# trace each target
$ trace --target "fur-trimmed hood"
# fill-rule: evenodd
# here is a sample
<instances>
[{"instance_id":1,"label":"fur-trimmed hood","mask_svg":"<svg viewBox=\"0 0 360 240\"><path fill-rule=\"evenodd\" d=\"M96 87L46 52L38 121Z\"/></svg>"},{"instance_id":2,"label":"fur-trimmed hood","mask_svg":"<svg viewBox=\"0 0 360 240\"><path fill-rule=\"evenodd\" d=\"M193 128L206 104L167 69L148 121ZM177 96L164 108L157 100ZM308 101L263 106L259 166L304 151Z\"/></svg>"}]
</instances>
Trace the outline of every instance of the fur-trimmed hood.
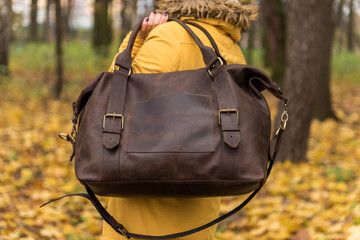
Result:
<instances>
[{"instance_id":1,"label":"fur-trimmed hood","mask_svg":"<svg viewBox=\"0 0 360 240\"><path fill-rule=\"evenodd\" d=\"M245 30L249 27L250 23L257 18L257 13L258 7L255 5L242 4L236 0L158 0L156 6L157 4L157 12L168 13L170 17L177 18L184 17L207 18L211 18L224 20L224 21L242 29Z\"/></svg>"}]
</instances>

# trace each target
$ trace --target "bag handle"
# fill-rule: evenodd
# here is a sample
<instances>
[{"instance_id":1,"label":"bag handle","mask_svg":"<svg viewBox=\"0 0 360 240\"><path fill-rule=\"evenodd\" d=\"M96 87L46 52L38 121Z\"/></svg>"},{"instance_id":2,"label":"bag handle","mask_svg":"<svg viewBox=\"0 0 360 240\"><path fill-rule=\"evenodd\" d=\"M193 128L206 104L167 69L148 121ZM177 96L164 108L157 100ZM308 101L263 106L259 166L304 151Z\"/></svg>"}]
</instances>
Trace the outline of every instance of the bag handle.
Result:
<instances>
[{"instance_id":1,"label":"bag handle","mask_svg":"<svg viewBox=\"0 0 360 240\"><path fill-rule=\"evenodd\" d=\"M168 22L169 21L174 21L178 23L189 33L196 43L200 49L202 53L204 62L208 69L212 69L211 68L218 59L219 51L215 52L212 48L205 46L202 42L190 28L183 22L178 19L173 18L169 18ZM128 44L125 50L117 56L114 65L115 65L121 68L125 68L126 70L130 71L132 62L131 54L136 37L141 27L142 21L139 21L134 27L130 36ZM209 33L205 34L209 37L211 37ZM211 38L210 43L215 41Z\"/></svg>"},{"instance_id":2,"label":"bag handle","mask_svg":"<svg viewBox=\"0 0 360 240\"><path fill-rule=\"evenodd\" d=\"M192 25L196 27L204 33L209 40L217 56L221 58L225 66L227 64L226 61L221 55L217 45L210 33L203 27L200 25L194 22L190 21L184 21L185 25L186 24Z\"/></svg>"}]
</instances>

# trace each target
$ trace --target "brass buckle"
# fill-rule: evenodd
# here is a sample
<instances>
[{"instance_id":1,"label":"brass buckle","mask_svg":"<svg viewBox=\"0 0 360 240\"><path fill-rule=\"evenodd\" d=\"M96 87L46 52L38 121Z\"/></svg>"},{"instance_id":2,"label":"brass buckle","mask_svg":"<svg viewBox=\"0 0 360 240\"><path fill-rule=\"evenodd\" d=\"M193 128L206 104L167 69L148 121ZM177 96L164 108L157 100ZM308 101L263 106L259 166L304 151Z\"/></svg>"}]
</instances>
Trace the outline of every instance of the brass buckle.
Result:
<instances>
[{"instance_id":1,"label":"brass buckle","mask_svg":"<svg viewBox=\"0 0 360 240\"><path fill-rule=\"evenodd\" d=\"M217 57L220 62L221 66L224 64L221 58L219 57ZM210 76L212 77L212 74L210 69L207 69ZM215 63L214 63L211 68L212 69L215 65Z\"/></svg>"},{"instance_id":2,"label":"brass buckle","mask_svg":"<svg viewBox=\"0 0 360 240\"><path fill-rule=\"evenodd\" d=\"M114 121L115 118L121 118L121 130L123 129L124 125L124 118L122 114L118 114L112 113L114 114L108 114L104 115L103 122L103 128L105 128L105 124L107 116L108 117L112 117Z\"/></svg>"},{"instance_id":3,"label":"brass buckle","mask_svg":"<svg viewBox=\"0 0 360 240\"><path fill-rule=\"evenodd\" d=\"M239 117L238 110L236 109L231 109L227 108L229 109L223 109L219 110L218 115L218 120L220 127L221 125L221 116L220 118L221 113L228 113L229 116L231 112L232 113L236 113L237 117L237 125L239 122Z\"/></svg>"},{"instance_id":4,"label":"brass buckle","mask_svg":"<svg viewBox=\"0 0 360 240\"><path fill-rule=\"evenodd\" d=\"M113 69L113 71L121 69L120 68L120 66L115 64L114 62L112 69ZM132 70L130 67L128 74L128 76L130 76L132 72Z\"/></svg>"},{"instance_id":5,"label":"brass buckle","mask_svg":"<svg viewBox=\"0 0 360 240\"><path fill-rule=\"evenodd\" d=\"M123 227L124 226L120 224L119 228L118 226L117 229L120 233L121 234L127 238L129 239L131 237L128 236L129 232Z\"/></svg>"}]
</instances>

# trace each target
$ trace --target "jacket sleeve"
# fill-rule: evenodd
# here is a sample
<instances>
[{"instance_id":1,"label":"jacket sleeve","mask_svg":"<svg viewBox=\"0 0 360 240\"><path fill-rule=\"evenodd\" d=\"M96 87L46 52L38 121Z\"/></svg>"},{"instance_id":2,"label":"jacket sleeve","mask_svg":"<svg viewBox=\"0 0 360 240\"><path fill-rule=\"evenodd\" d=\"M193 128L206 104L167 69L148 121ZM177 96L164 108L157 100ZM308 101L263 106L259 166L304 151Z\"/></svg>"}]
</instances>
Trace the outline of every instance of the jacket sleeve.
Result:
<instances>
[{"instance_id":1,"label":"jacket sleeve","mask_svg":"<svg viewBox=\"0 0 360 240\"><path fill-rule=\"evenodd\" d=\"M132 69L134 73L152 73L169 72L178 70L180 58L181 58L180 49L177 38L175 34L170 34L171 30L166 24L162 24L151 31L148 37L144 41L139 35L136 39L132 53L132 57L133 61L132 65ZM124 40L119 49L119 53L123 51L126 48L130 34L130 32ZM116 55L113 62L114 65ZM112 71L112 64L110 71Z\"/></svg>"},{"instance_id":2,"label":"jacket sleeve","mask_svg":"<svg viewBox=\"0 0 360 240\"><path fill-rule=\"evenodd\" d=\"M149 35L145 40L144 43L134 58L132 67L135 73L153 73L170 72L179 70L179 62L181 57L180 50L180 44L178 43L178 39L171 29L166 23L153 29Z\"/></svg>"}]
</instances>

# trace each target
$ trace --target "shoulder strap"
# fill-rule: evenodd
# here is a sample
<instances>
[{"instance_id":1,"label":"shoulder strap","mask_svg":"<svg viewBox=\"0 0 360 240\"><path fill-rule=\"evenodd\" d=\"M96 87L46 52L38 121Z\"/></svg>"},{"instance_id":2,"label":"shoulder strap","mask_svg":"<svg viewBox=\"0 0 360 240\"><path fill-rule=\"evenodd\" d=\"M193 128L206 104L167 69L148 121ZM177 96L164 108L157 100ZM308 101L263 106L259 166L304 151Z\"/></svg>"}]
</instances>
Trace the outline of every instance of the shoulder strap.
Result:
<instances>
[{"instance_id":1,"label":"shoulder strap","mask_svg":"<svg viewBox=\"0 0 360 240\"><path fill-rule=\"evenodd\" d=\"M248 204L255 196L259 192L263 185L262 185L257 189L252 192L242 203L235 208L229 212L215 219L208 223L193 229L173 234L159 236L147 235L132 233L128 232L123 225L117 222L101 204L97 197L95 195L91 188L84 184L87 194L83 193L79 193L69 194L50 201L40 206L40 208L50 203L61 199L65 197L72 196L80 196L89 199L101 216L116 232L129 239L132 237L134 238L151 239L170 239L182 237L199 232L216 224L233 215L238 212ZM269 163L267 171L267 178L270 174L277 154L278 153L282 138L282 135L285 129L283 120L282 123L274 137L272 141L273 142L275 141L274 153L271 155L269 151Z\"/></svg>"},{"instance_id":2,"label":"shoulder strap","mask_svg":"<svg viewBox=\"0 0 360 240\"><path fill-rule=\"evenodd\" d=\"M220 57L225 65L226 65L226 63L225 59L221 56L220 52L216 43L209 32L203 27L200 25L194 22L190 21L184 21L184 23L195 26L196 27L202 31L206 36L209 40L214 50L218 57Z\"/></svg>"},{"instance_id":3,"label":"shoulder strap","mask_svg":"<svg viewBox=\"0 0 360 240\"><path fill-rule=\"evenodd\" d=\"M215 53L213 49L204 45L201 41L191 29L183 22L178 19L172 18L170 18L169 21L174 21L181 25L191 36L194 40L200 49L202 53L203 57L203 60L208 69L210 69L218 59L217 53ZM115 61L115 65L128 71L131 69L132 60L131 56L131 52L137 35L140 29L142 22L141 20L139 23L135 25L130 36L128 44L126 48L122 53L118 54L118 55ZM208 35L211 37L209 33Z\"/></svg>"}]
</instances>

